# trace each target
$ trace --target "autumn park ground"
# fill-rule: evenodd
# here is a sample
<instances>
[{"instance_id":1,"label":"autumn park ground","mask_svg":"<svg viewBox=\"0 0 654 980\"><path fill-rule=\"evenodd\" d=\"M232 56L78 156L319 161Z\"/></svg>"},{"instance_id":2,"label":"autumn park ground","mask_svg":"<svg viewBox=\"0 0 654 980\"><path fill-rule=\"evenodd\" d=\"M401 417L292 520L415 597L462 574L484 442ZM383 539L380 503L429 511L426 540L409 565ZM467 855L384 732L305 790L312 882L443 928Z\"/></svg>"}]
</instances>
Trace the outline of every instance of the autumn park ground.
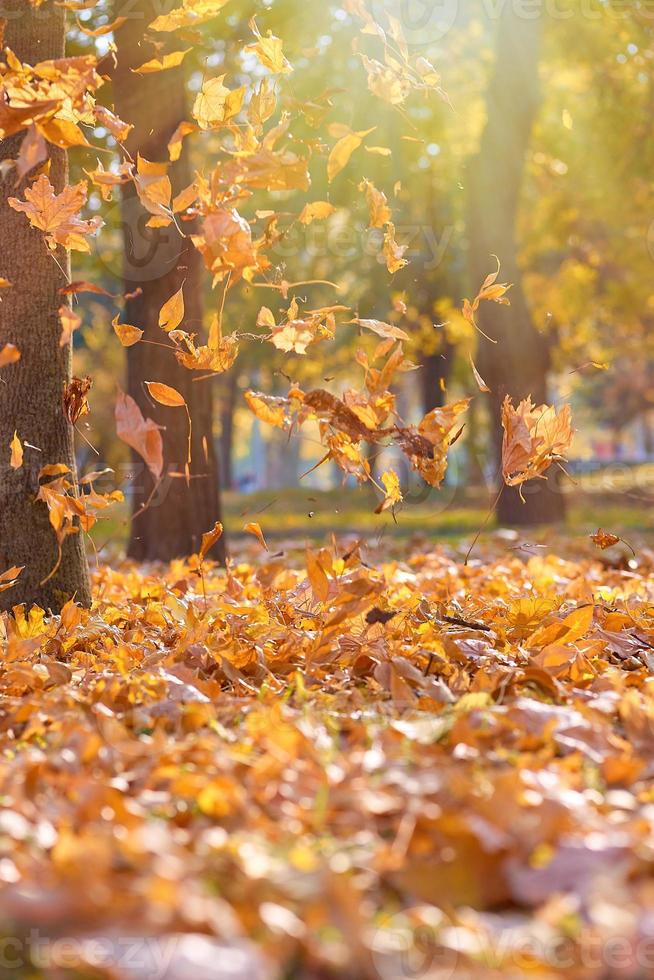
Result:
<instances>
[{"instance_id":1,"label":"autumn park ground","mask_svg":"<svg viewBox=\"0 0 654 980\"><path fill-rule=\"evenodd\" d=\"M0 675L2 759L0 814L0 976L76 980L257 980L261 978L388 980L515 977L646 978L654 973L652 808L654 804L654 552L648 546L647 512L617 494L575 497L568 531L485 531L466 565L465 554L485 515L482 494L427 519L427 504L402 512L384 539L351 501L337 516L338 496L299 491L227 497L226 524L258 520L268 538L268 552L252 535L235 537L227 570L197 556L165 567L142 567L114 558L95 568L93 610L67 605L60 618L34 613L6 620L6 650ZM627 541L600 552L585 534L603 522ZM323 537L308 540L310 519Z\"/></svg>"}]
</instances>

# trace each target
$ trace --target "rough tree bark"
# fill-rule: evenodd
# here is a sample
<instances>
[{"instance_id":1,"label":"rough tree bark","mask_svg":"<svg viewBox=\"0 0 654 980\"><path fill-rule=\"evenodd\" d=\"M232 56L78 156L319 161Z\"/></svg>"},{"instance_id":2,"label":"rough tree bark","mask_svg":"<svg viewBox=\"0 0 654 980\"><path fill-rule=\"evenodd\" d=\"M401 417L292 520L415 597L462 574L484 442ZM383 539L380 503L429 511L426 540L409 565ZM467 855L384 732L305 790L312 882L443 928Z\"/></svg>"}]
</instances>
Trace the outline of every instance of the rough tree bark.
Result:
<instances>
[{"instance_id":1,"label":"rough tree bark","mask_svg":"<svg viewBox=\"0 0 654 980\"><path fill-rule=\"evenodd\" d=\"M57 312L63 301L57 290L66 284L70 260L62 248L50 255L41 232L30 227L25 215L8 207L8 197L23 197L27 179L17 186L11 169L0 178L0 274L14 284L4 292L0 306L0 346L10 341L22 351L20 361L3 369L0 390L0 571L15 565L25 567L15 587L0 594L0 608L7 609L18 603L37 604L56 613L71 596L86 606L92 601L82 533L69 536L64 544L61 563L56 573L44 582L57 563L58 548L45 505L36 501L39 471L45 464L64 463L75 473L73 429L64 416L62 400L64 385L71 375L71 344L60 347L61 326ZM36 11L26 0L5 1L3 15L8 19L5 42L23 62L34 63L63 56L65 41L64 11L51 3ZM50 147L50 180L58 193L67 182L67 160L65 151ZM23 466L15 470L9 466L9 444L15 429L20 439L41 450L25 449ZM15 159L20 149L21 133L0 142L0 159Z\"/></svg>"},{"instance_id":2,"label":"rough tree bark","mask_svg":"<svg viewBox=\"0 0 654 980\"><path fill-rule=\"evenodd\" d=\"M194 382L192 373L178 364L171 350L141 342L127 351L127 390L145 414L163 426L165 477L151 504L132 520L128 554L138 560L166 560L196 552L202 536L220 517L219 468L212 431L213 413L212 382ZM122 224L125 248L124 273L126 292L141 292L126 302L124 320L145 330L144 339L165 344L166 338L157 325L160 308L184 282L185 328L201 334L203 317L201 258L188 238L182 237L173 225L159 230L145 227L149 217L140 204L132 183L123 187ZM144 30L161 10L154 0L138 0L130 6L130 16L116 34L118 64L113 77L115 107L120 117L134 125L125 147L136 162L138 153L149 161L168 161L167 143L180 122L188 118L183 69L178 68L141 76L130 71L154 55L153 49L142 41ZM187 421L185 412L160 406L148 398L143 382L147 380L163 382L182 392L189 408L193 430L190 486L170 473L183 473L187 454ZM133 461L137 472L132 499L132 514L137 515L153 489L152 477L136 456ZM193 177L186 147L170 171L175 191L185 188ZM224 546L221 540L211 556L224 559ZM192 230L189 224L184 225L186 233Z\"/></svg>"},{"instance_id":3,"label":"rough tree bark","mask_svg":"<svg viewBox=\"0 0 654 980\"><path fill-rule=\"evenodd\" d=\"M499 27L496 64L487 94L487 119L478 155L471 163L468 181L468 234L470 245L470 266L473 288L477 287L493 267L495 254L502 260L501 279L513 283L509 307L484 302L478 316L480 327L498 343L490 343L480 336L478 363L481 373L493 392L492 424L495 454L499 465L501 448L500 405L506 393L518 400L530 395L537 404L547 399L547 376L550 365L550 352L547 338L534 327L523 288L516 239L516 225L526 156L533 123L541 103L538 68L543 16L524 17L508 2L504 7ZM546 481L534 481L524 487L526 503L522 503L515 489L504 488L496 513L501 523L531 525L561 520L564 515L564 497L557 491L556 476Z\"/></svg>"}]
</instances>

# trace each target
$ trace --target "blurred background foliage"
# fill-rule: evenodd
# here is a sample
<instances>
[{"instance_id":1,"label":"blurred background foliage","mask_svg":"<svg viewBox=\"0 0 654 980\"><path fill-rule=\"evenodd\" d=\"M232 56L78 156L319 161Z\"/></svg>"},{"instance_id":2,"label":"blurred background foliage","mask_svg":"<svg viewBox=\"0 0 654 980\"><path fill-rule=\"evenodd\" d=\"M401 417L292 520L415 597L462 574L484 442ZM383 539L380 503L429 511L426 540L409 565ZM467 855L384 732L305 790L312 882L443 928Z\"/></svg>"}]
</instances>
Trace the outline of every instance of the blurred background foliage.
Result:
<instances>
[{"instance_id":1,"label":"blurred background foliage","mask_svg":"<svg viewBox=\"0 0 654 980\"><path fill-rule=\"evenodd\" d=\"M467 175L485 124L487 87L495 65L498 20L489 4L453 3L450 28L425 39L422 53L438 68L448 100L418 97L395 109L371 95L357 50L361 45L360 24L341 5L320 0L232 0L219 19L197 29L202 36L185 62L190 94L197 92L206 76L227 73L230 86L250 84L266 72L241 49L251 40L249 18L280 36L295 72L282 80L281 104L303 109L291 137L313 146L310 192L257 192L252 207L298 212L306 201L327 200L338 210L327 220L304 227L296 222L272 255L275 279L327 280L335 285L302 286L295 292L314 308L341 301L363 317L395 320L398 298L408 307L401 325L411 333L409 351L419 370L403 377L398 397L403 417L414 420L443 399L478 394L468 360L475 356L477 337L459 313L463 298L477 291L468 274ZM654 105L654 20L642 4L578 3L566 0L545 14L540 65L541 103L525 164L518 232L520 263L536 329L548 336L552 346L551 399L572 401L578 435L574 455L590 465L654 459L654 230L652 109ZM235 367L210 383L216 385L215 439L220 448L224 489L244 492L302 486L330 491L342 485L341 474L328 465L298 482L323 454L308 428L295 439L264 427L249 413L242 396L248 388L285 394L289 377L301 383L332 386L335 390L360 382L354 356L362 341L353 327L339 329L335 342L315 348L308 357L283 354L255 341L243 344ZM130 468L125 447L116 440L112 407L126 356L111 330L112 304L84 298L85 327L76 336L76 373L93 375L92 410L81 431L103 460L121 473ZM106 220L92 256L75 261L74 278L93 280L118 293L122 258L119 201L104 203L95 191L89 202ZM482 398L477 398L450 472L449 483L489 492L488 419ZM388 198L400 241L408 244L409 265L390 279L378 256L380 232L370 229L361 177L372 179ZM225 330L254 331L259 307L269 305L275 314L288 305L278 293L242 282L228 294ZM327 184L325 156L341 123L356 130L377 126L367 143L391 151L383 155L360 148L335 183ZM220 135L209 132L192 137L194 167L208 174L219 154ZM91 39L72 28L70 51L111 47L112 35ZM221 298L207 277L205 310L208 324ZM72 151L73 178L89 167L88 154ZM102 7L79 15L96 27L103 22ZM96 467L95 452L80 439L80 454ZM110 136L97 131L111 153L116 149ZM144 60L154 52L144 45Z\"/></svg>"}]
</instances>

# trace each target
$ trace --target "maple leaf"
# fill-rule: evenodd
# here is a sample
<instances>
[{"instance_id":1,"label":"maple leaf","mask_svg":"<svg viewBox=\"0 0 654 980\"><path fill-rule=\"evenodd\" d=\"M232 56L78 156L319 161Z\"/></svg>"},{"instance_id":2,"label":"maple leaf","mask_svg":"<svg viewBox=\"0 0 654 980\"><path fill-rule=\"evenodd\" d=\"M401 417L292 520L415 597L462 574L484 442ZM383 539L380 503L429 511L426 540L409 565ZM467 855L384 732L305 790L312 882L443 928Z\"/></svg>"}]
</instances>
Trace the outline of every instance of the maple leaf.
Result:
<instances>
[{"instance_id":1,"label":"maple leaf","mask_svg":"<svg viewBox=\"0 0 654 980\"><path fill-rule=\"evenodd\" d=\"M229 0L183 0L182 6L168 13L158 16L149 26L149 30L160 32L170 32L177 31L182 28L196 26L216 17Z\"/></svg>"},{"instance_id":2,"label":"maple leaf","mask_svg":"<svg viewBox=\"0 0 654 980\"><path fill-rule=\"evenodd\" d=\"M403 500L399 478L393 469L384 472L381 477L381 482L385 491L385 497L376 510L377 514L393 508Z\"/></svg>"},{"instance_id":3,"label":"maple leaf","mask_svg":"<svg viewBox=\"0 0 654 980\"><path fill-rule=\"evenodd\" d=\"M83 180L72 186L67 185L60 194L56 194L46 174L41 174L33 184L25 190L25 201L10 197L7 203L15 210L26 214L32 226L44 232L48 248L54 251L59 244L69 250L90 252L90 246L85 236L95 234L104 223L98 216L86 221L77 216L87 199L87 183Z\"/></svg>"},{"instance_id":4,"label":"maple leaf","mask_svg":"<svg viewBox=\"0 0 654 980\"><path fill-rule=\"evenodd\" d=\"M222 75L213 79L209 79L203 83L200 91L196 97L192 110L192 114L201 130L215 129L227 124L241 111L246 90L243 86L232 91L223 84L226 75Z\"/></svg>"},{"instance_id":5,"label":"maple leaf","mask_svg":"<svg viewBox=\"0 0 654 980\"><path fill-rule=\"evenodd\" d=\"M248 24L258 41L247 46L242 50L255 54L263 65L275 74L289 74L294 70L282 52L282 40L269 31L265 37L260 34L255 18L252 18Z\"/></svg>"},{"instance_id":6,"label":"maple leaf","mask_svg":"<svg viewBox=\"0 0 654 980\"><path fill-rule=\"evenodd\" d=\"M140 200L148 212L152 214L158 224L167 225L172 221L170 208L172 193L172 187L168 172L168 164L149 161L139 154L137 159L136 170L133 174L134 183Z\"/></svg>"},{"instance_id":7,"label":"maple leaf","mask_svg":"<svg viewBox=\"0 0 654 980\"><path fill-rule=\"evenodd\" d=\"M617 544L621 539L619 536L600 528L590 536L591 539L596 546L602 550L604 550Z\"/></svg>"},{"instance_id":8,"label":"maple leaf","mask_svg":"<svg viewBox=\"0 0 654 980\"><path fill-rule=\"evenodd\" d=\"M473 301L464 298L462 313L464 317L474 329L481 333L488 340L496 344L496 341L489 337L478 327L475 316L482 301L494 302L503 305L510 305L510 301L506 295L512 285L508 283L496 283L500 270L500 262L497 258L497 270L487 276Z\"/></svg>"},{"instance_id":9,"label":"maple leaf","mask_svg":"<svg viewBox=\"0 0 654 980\"><path fill-rule=\"evenodd\" d=\"M502 449L502 474L505 483L510 486L520 485L527 480L542 476L553 462L563 460L573 438L570 405L564 405L559 411L548 405L534 406L530 398L522 400L516 408L507 394L502 405L501 420L504 431Z\"/></svg>"}]
</instances>

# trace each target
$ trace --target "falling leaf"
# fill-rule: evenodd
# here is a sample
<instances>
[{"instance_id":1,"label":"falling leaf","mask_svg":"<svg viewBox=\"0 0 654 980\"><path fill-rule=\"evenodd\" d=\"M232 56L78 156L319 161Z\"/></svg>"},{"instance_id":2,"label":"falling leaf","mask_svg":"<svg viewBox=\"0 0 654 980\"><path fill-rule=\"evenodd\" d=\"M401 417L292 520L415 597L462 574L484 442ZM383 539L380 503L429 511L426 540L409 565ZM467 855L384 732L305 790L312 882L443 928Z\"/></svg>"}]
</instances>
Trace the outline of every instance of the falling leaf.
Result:
<instances>
[{"instance_id":1,"label":"falling leaf","mask_svg":"<svg viewBox=\"0 0 654 980\"><path fill-rule=\"evenodd\" d=\"M183 141L185 137L197 131L197 127L193 124L183 120L177 127L168 142L167 146L169 155L169 159L173 162L179 160L182 151ZM179 210L175 206L174 210Z\"/></svg>"},{"instance_id":2,"label":"falling leaf","mask_svg":"<svg viewBox=\"0 0 654 980\"><path fill-rule=\"evenodd\" d=\"M21 356L20 350L13 343L6 343L0 351L0 368L7 366L7 365L15 363L20 360Z\"/></svg>"},{"instance_id":3,"label":"falling leaf","mask_svg":"<svg viewBox=\"0 0 654 980\"><path fill-rule=\"evenodd\" d=\"M204 81L196 98L191 112L201 130L211 130L229 123L241 110L246 91L245 87L231 90L223 84L225 75Z\"/></svg>"},{"instance_id":4,"label":"falling leaf","mask_svg":"<svg viewBox=\"0 0 654 980\"><path fill-rule=\"evenodd\" d=\"M471 354L469 352L468 356L470 365L476 382L480 391L485 393L490 392L491 389L489 388L479 373L473 361Z\"/></svg>"},{"instance_id":5,"label":"falling leaf","mask_svg":"<svg viewBox=\"0 0 654 980\"><path fill-rule=\"evenodd\" d=\"M317 201L305 205L300 214L298 220L304 225L308 225L317 220L324 220L336 212L336 208L329 203L324 201Z\"/></svg>"},{"instance_id":6,"label":"falling leaf","mask_svg":"<svg viewBox=\"0 0 654 980\"><path fill-rule=\"evenodd\" d=\"M516 409L507 395L502 405L501 420L504 431L502 449L502 474L505 483L510 486L520 485L527 480L542 476L553 462L564 459L573 439L570 405L564 405L559 411L548 405L534 406L530 398L522 400Z\"/></svg>"},{"instance_id":7,"label":"falling leaf","mask_svg":"<svg viewBox=\"0 0 654 980\"><path fill-rule=\"evenodd\" d=\"M609 548L620 542L621 538L617 535L599 528L596 532L590 535L591 539L596 546L602 550Z\"/></svg>"},{"instance_id":8,"label":"falling leaf","mask_svg":"<svg viewBox=\"0 0 654 980\"><path fill-rule=\"evenodd\" d=\"M331 183L338 174L344 169L353 153L362 143L365 138L377 128L373 127L369 129L357 132L350 131L340 138L331 151L328 160L327 170L328 174L328 181Z\"/></svg>"},{"instance_id":9,"label":"falling leaf","mask_svg":"<svg viewBox=\"0 0 654 980\"><path fill-rule=\"evenodd\" d=\"M181 393L174 388L164 383L145 381L144 383L149 393L154 400L163 405L170 407L186 407L186 402Z\"/></svg>"},{"instance_id":10,"label":"falling leaf","mask_svg":"<svg viewBox=\"0 0 654 980\"><path fill-rule=\"evenodd\" d=\"M393 274L407 265L409 261L403 257L408 249L408 245L399 245L395 239L395 227L392 222L388 222L384 234L382 254L383 254L389 273Z\"/></svg>"},{"instance_id":11,"label":"falling leaf","mask_svg":"<svg viewBox=\"0 0 654 980\"><path fill-rule=\"evenodd\" d=\"M133 398L120 390L117 397L115 411L117 435L124 442L141 455L156 480L160 480L163 470L163 443L160 431L162 427L158 425L151 419L144 418L137 404Z\"/></svg>"},{"instance_id":12,"label":"falling leaf","mask_svg":"<svg viewBox=\"0 0 654 980\"><path fill-rule=\"evenodd\" d=\"M354 322L364 329L366 329L384 338L388 339L409 341L410 337L406 332L397 326L373 319L365 319L357 318Z\"/></svg>"},{"instance_id":13,"label":"falling leaf","mask_svg":"<svg viewBox=\"0 0 654 980\"><path fill-rule=\"evenodd\" d=\"M159 313L159 327L168 333L176 329L180 325L183 320L185 311L183 293L183 285L164 303Z\"/></svg>"},{"instance_id":14,"label":"falling leaf","mask_svg":"<svg viewBox=\"0 0 654 980\"><path fill-rule=\"evenodd\" d=\"M243 50L250 53L254 53L262 64L275 74L289 74L294 70L282 52L282 40L269 31L266 36L262 36L257 26L255 18L252 18L248 24L258 41L246 46Z\"/></svg>"},{"instance_id":15,"label":"falling leaf","mask_svg":"<svg viewBox=\"0 0 654 980\"><path fill-rule=\"evenodd\" d=\"M25 566L14 566L0 574L0 593L15 586L17 581Z\"/></svg>"},{"instance_id":16,"label":"falling leaf","mask_svg":"<svg viewBox=\"0 0 654 980\"><path fill-rule=\"evenodd\" d=\"M15 429L10 445L10 465L14 470L22 467L24 454L23 446Z\"/></svg>"},{"instance_id":17,"label":"falling leaf","mask_svg":"<svg viewBox=\"0 0 654 980\"><path fill-rule=\"evenodd\" d=\"M201 559L205 558L207 554L223 535L223 526L221 522L217 521L211 530L203 533L199 555Z\"/></svg>"},{"instance_id":18,"label":"falling leaf","mask_svg":"<svg viewBox=\"0 0 654 980\"><path fill-rule=\"evenodd\" d=\"M56 194L46 174L41 174L33 184L25 190L25 201L10 197L7 202L13 209L26 214L32 226L44 232L46 243L53 252L59 244L67 249L90 253L90 246L85 236L95 234L102 225L102 221L98 216L86 221L79 218L78 213L86 202L87 192L87 181L81 181L73 186L66 186L60 194Z\"/></svg>"},{"instance_id":19,"label":"falling leaf","mask_svg":"<svg viewBox=\"0 0 654 980\"><path fill-rule=\"evenodd\" d=\"M63 401L64 413L69 422L74 426L78 422L79 418L89 413L88 395L93 383L90 377L85 378L73 377L70 382L65 385L63 397Z\"/></svg>"},{"instance_id":20,"label":"falling leaf","mask_svg":"<svg viewBox=\"0 0 654 980\"><path fill-rule=\"evenodd\" d=\"M387 223L391 221L392 215L386 196L383 192L377 189L372 181L366 179L359 185L359 189L364 191L369 213L369 227L382 229Z\"/></svg>"},{"instance_id":21,"label":"falling leaf","mask_svg":"<svg viewBox=\"0 0 654 980\"><path fill-rule=\"evenodd\" d=\"M158 16L149 26L149 30L159 32L173 32L188 27L198 26L216 17L229 0L183 0L182 5L168 13Z\"/></svg>"},{"instance_id":22,"label":"falling leaf","mask_svg":"<svg viewBox=\"0 0 654 980\"><path fill-rule=\"evenodd\" d=\"M58 312L61 325L61 329L60 346L62 347L70 342L74 331L79 328L82 322L81 317L77 314L68 306L61 306Z\"/></svg>"},{"instance_id":23,"label":"falling leaf","mask_svg":"<svg viewBox=\"0 0 654 980\"><path fill-rule=\"evenodd\" d=\"M143 336L144 331L137 327L129 324L119 322L118 314L112 321L113 329L121 343L125 347L130 347L139 342Z\"/></svg>"},{"instance_id":24,"label":"falling leaf","mask_svg":"<svg viewBox=\"0 0 654 980\"><path fill-rule=\"evenodd\" d=\"M269 550L259 523L255 522L249 522L244 525L243 530L244 532L252 534L257 538L264 549Z\"/></svg>"},{"instance_id":25,"label":"falling leaf","mask_svg":"<svg viewBox=\"0 0 654 980\"><path fill-rule=\"evenodd\" d=\"M179 66L191 49L186 49L166 54L161 59L155 58L148 61L137 68L131 69L132 72L143 75L159 72Z\"/></svg>"}]
</instances>

